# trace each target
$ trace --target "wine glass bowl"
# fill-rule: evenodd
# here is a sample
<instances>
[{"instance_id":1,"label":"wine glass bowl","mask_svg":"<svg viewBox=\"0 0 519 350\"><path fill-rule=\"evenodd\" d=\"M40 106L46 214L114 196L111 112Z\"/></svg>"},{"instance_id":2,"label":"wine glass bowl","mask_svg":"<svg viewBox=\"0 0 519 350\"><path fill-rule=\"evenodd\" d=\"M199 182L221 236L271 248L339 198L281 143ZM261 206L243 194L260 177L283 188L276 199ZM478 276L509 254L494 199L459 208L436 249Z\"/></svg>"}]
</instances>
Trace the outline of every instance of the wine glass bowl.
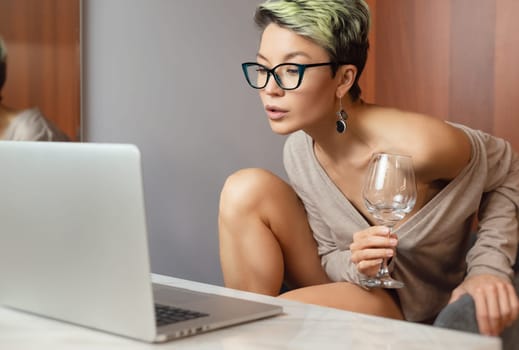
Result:
<instances>
[{"instance_id":1,"label":"wine glass bowl","mask_svg":"<svg viewBox=\"0 0 519 350\"><path fill-rule=\"evenodd\" d=\"M392 203L388 204L382 200L372 202L368 199L364 199L365 204L368 210L377 222L381 223L387 226L394 226L397 222L402 220L413 208L414 202L404 202L405 199L395 198Z\"/></svg>"},{"instance_id":2,"label":"wine glass bowl","mask_svg":"<svg viewBox=\"0 0 519 350\"><path fill-rule=\"evenodd\" d=\"M392 231L395 225L411 212L416 202L417 192L412 158L408 156L402 155L383 153L375 153L370 162L364 184L362 194L365 206L374 219L378 224L386 226ZM362 280L361 284L366 287L400 288L404 286L402 282L395 280L390 276L387 265L387 259L384 259L376 276Z\"/></svg>"}]
</instances>

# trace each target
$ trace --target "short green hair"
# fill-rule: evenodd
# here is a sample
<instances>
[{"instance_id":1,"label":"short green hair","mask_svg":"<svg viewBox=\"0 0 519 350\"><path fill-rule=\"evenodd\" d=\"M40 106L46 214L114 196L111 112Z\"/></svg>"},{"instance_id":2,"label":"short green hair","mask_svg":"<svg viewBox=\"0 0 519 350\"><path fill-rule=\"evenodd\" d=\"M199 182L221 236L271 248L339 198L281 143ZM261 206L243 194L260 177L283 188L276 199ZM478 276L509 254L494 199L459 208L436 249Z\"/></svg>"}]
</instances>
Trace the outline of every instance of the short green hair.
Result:
<instances>
[{"instance_id":1,"label":"short green hair","mask_svg":"<svg viewBox=\"0 0 519 350\"><path fill-rule=\"evenodd\" d=\"M356 100L360 97L361 91L358 81L366 63L369 44L368 36L370 25L370 17L369 8L364 0L267 0L257 7L254 20L262 31L271 23L277 24L311 40L326 50L333 62L351 64L357 67L357 76L349 92L352 99Z\"/></svg>"},{"instance_id":2,"label":"short green hair","mask_svg":"<svg viewBox=\"0 0 519 350\"><path fill-rule=\"evenodd\" d=\"M5 82L6 78L6 71L7 51L3 40L1 36L0 39L0 91L1 91Z\"/></svg>"}]
</instances>

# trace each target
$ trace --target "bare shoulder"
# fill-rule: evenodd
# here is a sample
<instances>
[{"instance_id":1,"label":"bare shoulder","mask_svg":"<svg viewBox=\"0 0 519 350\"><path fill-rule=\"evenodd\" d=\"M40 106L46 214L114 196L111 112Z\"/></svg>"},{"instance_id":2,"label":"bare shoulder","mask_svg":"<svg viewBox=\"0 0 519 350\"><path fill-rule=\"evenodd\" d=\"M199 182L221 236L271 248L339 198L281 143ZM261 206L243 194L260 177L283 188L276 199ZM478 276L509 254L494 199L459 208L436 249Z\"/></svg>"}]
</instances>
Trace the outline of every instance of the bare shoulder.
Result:
<instances>
[{"instance_id":1,"label":"bare shoulder","mask_svg":"<svg viewBox=\"0 0 519 350\"><path fill-rule=\"evenodd\" d=\"M451 125L440 119L421 114L388 108L379 108L380 124L385 124L385 138L387 143L383 146L390 151L412 155L417 175L425 181L448 180L455 178L470 161L471 147L468 137L462 130Z\"/></svg>"}]
</instances>

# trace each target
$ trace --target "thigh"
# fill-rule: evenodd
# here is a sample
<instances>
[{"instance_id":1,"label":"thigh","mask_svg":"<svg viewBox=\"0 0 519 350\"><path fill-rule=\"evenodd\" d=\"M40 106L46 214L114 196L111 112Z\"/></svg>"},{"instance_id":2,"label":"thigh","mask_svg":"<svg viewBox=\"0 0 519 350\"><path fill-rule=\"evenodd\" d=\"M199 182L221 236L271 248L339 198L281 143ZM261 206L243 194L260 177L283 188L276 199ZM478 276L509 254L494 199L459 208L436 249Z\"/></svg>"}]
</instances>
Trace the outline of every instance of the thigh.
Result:
<instances>
[{"instance_id":1,"label":"thigh","mask_svg":"<svg viewBox=\"0 0 519 350\"><path fill-rule=\"evenodd\" d=\"M404 319L401 310L397 303L387 290L379 288L368 290L362 288L357 285L346 282L335 282L331 283L297 289L283 294L280 297L307 303L336 308L355 312L396 319Z\"/></svg>"},{"instance_id":2,"label":"thigh","mask_svg":"<svg viewBox=\"0 0 519 350\"><path fill-rule=\"evenodd\" d=\"M312 234L304 207L297 195L291 186L273 173L262 169L244 169L233 174L226 182L222 191L220 206L221 231L235 231L239 236L245 234L255 238L256 246L261 246L261 242L270 241L275 243L281 251L284 275L291 286L306 286L330 282L320 263L320 259L317 252L317 246Z\"/></svg>"}]
</instances>

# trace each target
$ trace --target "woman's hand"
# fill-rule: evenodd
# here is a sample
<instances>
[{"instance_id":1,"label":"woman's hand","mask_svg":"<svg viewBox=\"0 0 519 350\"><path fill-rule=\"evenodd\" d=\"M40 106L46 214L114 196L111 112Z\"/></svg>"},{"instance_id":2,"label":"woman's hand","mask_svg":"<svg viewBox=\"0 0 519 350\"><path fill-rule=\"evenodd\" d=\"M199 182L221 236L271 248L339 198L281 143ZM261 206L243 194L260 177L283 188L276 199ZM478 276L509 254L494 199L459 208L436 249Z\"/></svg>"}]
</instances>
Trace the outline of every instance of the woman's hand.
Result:
<instances>
[{"instance_id":1,"label":"woman's hand","mask_svg":"<svg viewBox=\"0 0 519 350\"><path fill-rule=\"evenodd\" d=\"M398 243L396 234L389 235L390 229L384 226L374 226L365 230L355 233L353 237L353 243L350 244L351 257L351 261L356 264L358 271L364 275L372 277L376 275L384 258L390 258L395 255L397 243Z\"/></svg>"},{"instance_id":2,"label":"woman's hand","mask_svg":"<svg viewBox=\"0 0 519 350\"><path fill-rule=\"evenodd\" d=\"M513 323L519 317L519 303L517 294L511 282L505 279L489 274L483 274L470 277L453 290L449 304L455 301L464 294L467 293L473 297L475 304L476 316L480 333L492 336L498 336L505 328Z\"/></svg>"}]
</instances>

